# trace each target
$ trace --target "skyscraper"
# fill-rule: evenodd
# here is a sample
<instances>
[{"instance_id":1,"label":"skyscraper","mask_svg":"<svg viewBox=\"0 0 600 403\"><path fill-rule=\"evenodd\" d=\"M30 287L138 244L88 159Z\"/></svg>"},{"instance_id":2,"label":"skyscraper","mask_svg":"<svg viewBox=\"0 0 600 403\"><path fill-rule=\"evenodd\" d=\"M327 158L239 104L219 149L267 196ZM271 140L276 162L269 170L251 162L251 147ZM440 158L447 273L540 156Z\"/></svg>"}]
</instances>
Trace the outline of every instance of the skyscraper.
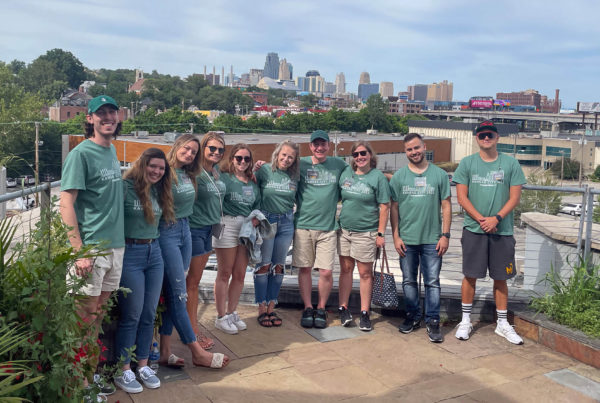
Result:
<instances>
[{"instance_id":1,"label":"skyscraper","mask_svg":"<svg viewBox=\"0 0 600 403\"><path fill-rule=\"evenodd\" d=\"M440 83L435 83L428 85L427 92L427 101L452 101L453 95L453 83L449 83L445 80Z\"/></svg>"},{"instance_id":2,"label":"skyscraper","mask_svg":"<svg viewBox=\"0 0 600 403\"><path fill-rule=\"evenodd\" d=\"M410 94L409 100L417 101L421 101L425 102L427 100L428 86L429 85L423 84L415 84L415 85L407 87L407 92L411 93Z\"/></svg>"},{"instance_id":3,"label":"skyscraper","mask_svg":"<svg viewBox=\"0 0 600 403\"><path fill-rule=\"evenodd\" d=\"M335 87L336 85L336 93L338 94L342 94L346 93L346 87L345 76L343 72L336 74Z\"/></svg>"},{"instance_id":4,"label":"skyscraper","mask_svg":"<svg viewBox=\"0 0 600 403\"><path fill-rule=\"evenodd\" d=\"M263 69L250 69L249 74L249 84L255 87L258 83L263 77L264 72Z\"/></svg>"},{"instance_id":5,"label":"skyscraper","mask_svg":"<svg viewBox=\"0 0 600 403\"><path fill-rule=\"evenodd\" d=\"M377 94L379 90L379 84L377 83L371 83L367 84L359 84L358 87L358 96L362 101L366 101L369 97L370 95Z\"/></svg>"},{"instance_id":6,"label":"skyscraper","mask_svg":"<svg viewBox=\"0 0 600 403\"><path fill-rule=\"evenodd\" d=\"M271 52L267 54L265 63L263 77L269 77L274 79L278 79L279 69L279 58L277 53Z\"/></svg>"},{"instance_id":7,"label":"skyscraper","mask_svg":"<svg viewBox=\"0 0 600 403\"><path fill-rule=\"evenodd\" d=\"M360 74L359 83L360 84L370 84L370 76L368 72L363 72Z\"/></svg>"},{"instance_id":8,"label":"skyscraper","mask_svg":"<svg viewBox=\"0 0 600 403\"><path fill-rule=\"evenodd\" d=\"M384 99L386 98L394 95L393 83L391 82L380 82L379 92Z\"/></svg>"},{"instance_id":9,"label":"skyscraper","mask_svg":"<svg viewBox=\"0 0 600 403\"><path fill-rule=\"evenodd\" d=\"M289 80L291 79L290 66L291 66L284 57L280 62L279 64L278 75L278 79L281 80Z\"/></svg>"}]
</instances>

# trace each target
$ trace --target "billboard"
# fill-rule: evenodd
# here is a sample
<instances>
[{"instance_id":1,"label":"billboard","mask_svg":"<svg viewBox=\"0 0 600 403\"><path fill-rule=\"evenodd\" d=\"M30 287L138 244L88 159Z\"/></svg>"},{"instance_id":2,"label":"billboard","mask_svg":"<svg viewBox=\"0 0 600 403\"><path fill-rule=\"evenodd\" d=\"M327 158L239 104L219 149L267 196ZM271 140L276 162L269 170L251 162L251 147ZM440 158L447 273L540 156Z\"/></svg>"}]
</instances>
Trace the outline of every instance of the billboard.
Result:
<instances>
[{"instance_id":1,"label":"billboard","mask_svg":"<svg viewBox=\"0 0 600 403\"><path fill-rule=\"evenodd\" d=\"M497 99L495 100L494 101L494 106L504 107L508 107L511 106L511 101L509 100L505 100Z\"/></svg>"},{"instance_id":2,"label":"billboard","mask_svg":"<svg viewBox=\"0 0 600 403\"><path fill-rule=\"evenodd\" d=\"M473 109L492 109L493 105L493 100L491 99L487 100L481 99L471 99L470 102L470 107Z\"/></svg>"},{"instance_id":3,"label":"billboard","mask_svg":"<svg viewBox=\"0 0 600 403\"><path fill-rule=\"evenodd\" d=\"M578 112L593 113L600 113L600 102L578 102L577 104L577 108Z\"/></svg>"}]
</instances>

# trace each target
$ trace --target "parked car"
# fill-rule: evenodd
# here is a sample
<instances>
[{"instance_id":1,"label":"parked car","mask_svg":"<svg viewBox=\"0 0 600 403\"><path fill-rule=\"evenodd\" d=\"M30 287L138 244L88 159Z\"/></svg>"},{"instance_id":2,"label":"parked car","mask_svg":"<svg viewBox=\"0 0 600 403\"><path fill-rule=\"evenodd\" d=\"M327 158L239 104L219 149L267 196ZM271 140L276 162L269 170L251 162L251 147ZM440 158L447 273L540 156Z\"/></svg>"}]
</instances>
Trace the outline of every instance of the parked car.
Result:
<instances>
[{"instance_id":1,"label":"parked car","mask_svg":"<svg viewBox=\"0 0 600 403\"><path fill-rule=\"evenodd\" d=\"M582 210L582 206L581 203L567 203L563 205L560 208L559 212L564 214L568 214L573 216L577 215L581 215Z\"/></svg>"},{"instance_id":2,"label":"parked car","mask_svg":"<svg viewBox=\"0 0 600 403\"><path fill-rule=\"evenodd\" d=\"M22 175L18 177L17 181L17 185L20 186L27 186L34 185L35 183L35 179L33 175Z\"/></svg>"},{"instance_id":3,"label":"parked car","mask_svg":"<svg viewBox=\"0 0 600 403\"><path fill-rule=\"evenodd\" d=\"M14 178L8 177L6 179L6 187L9 188L13 188L17 186L17 182Z\"/></svg>"}]
</instances>

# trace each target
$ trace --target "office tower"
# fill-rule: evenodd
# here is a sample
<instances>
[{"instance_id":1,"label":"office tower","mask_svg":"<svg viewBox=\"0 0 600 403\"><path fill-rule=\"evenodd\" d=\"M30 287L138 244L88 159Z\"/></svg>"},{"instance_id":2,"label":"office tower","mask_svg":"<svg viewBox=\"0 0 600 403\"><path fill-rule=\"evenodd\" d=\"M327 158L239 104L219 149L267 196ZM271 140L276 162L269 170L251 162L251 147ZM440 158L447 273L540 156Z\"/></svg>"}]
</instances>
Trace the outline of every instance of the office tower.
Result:
<instances>
[{"instance_id":1,"label":"office tower","mask_svg":"<svg viewBox=\"0 0 600 403\"><path fill-rule=\"evenodd\" d=\"M319 76L320 76L320 73L316 70L309 70L308 72L307 70L306 77Z\"/></svg>"},{"instance_id":2,"label":"office tower","mask_svg":"<svg viewBox=\"0 0 600 403\"><path fill-rule=\"evenodd\" d=\"M336 93L338 94L342 94L346 93L346 86L345 77L343 72L336 74L335 87L336 85Z\"/></svg>"},{"instance_id":3,"label":"office tower","mask_svg":"<svg viewBox=\"0 0 600 403\"><path fill-rule=\"evenodd\" d=\"M324 91L323 92L327 94L332 95L336 93L336 85L333 83L329 82L325 82L324 89Z\"/></svg>"},{"instance_id":4,"label":"office tower","mask_svg":"<svg viewBox=\"0 0 600 403\"><path fill-rule=\"evenodd\" d=\"M362 84L370 84L370 76L368 72L362 72L360 75L359 81L359 85Z\"/></svg>"},{"instance_id":5,"label":"office tower","mask_svg":"<svg viewBox=\"0 0 600 403\"><path fill-rule=\"evenodd\" d=\"M410 94L409 100L426 102L425 101L427 100L428 86L425 84L415 84L415 85L407 87L407 92L411 93Z\"/></svg>"},{"instance_id":6,"label":"office tower","mask_svg":"<svg viewBox=\"0 0 600 403\"><path fill-rule=\"evenodd\" d=\"M434 83L427 86L427 101L452 101L453 95L453 83L449 83L445 80L440 83Z\"/></svg>"},{"instance_id":7,"label":"office tower","mask_svg":"<svg viewBox=\"0 0 600 403\"><path fill-rule=\"evenodd\" d=\"M260 80L264 77L263 69L250 69L249 74L249 84L252 86L256 86Z\"/></svg>"},{"instance_id":8,"label":"office tower","mask_svg":"<svg viewBox=\"0 0 600 403\"><path fill-rule=\"evenodd\" d=\"M394 95L393 83L391 82L381 82L379 88L379 92L380 94L384 99Z\"/></svg>"},{"instance_id":9,"label":"office tower","mask_svg":"<svg viewBox=\"0 0 600 403\"><path fill-rule=\"evenodd\" d=\"M267 54L264 68L263 77L267 77L275 79L278 79L279 67L279 58L277 53L272 52Z\"/></svg>"},{"instance_id":10,"label":"office tower","mask_svg":"<svg viewBox=\"0 0 600 403\"><path fill-rule=\"evenodd\" d=\"M366 101L371 95L376 94L379 92L379 84L377 83L371 83L367 84L359 84L358 87L358 96L361 100L362 101Z\"/></svg>"},{"instance_id":11,"label":"office tower","mask_svg":"<svg viewBox=\"0 0 600 403\"><path fill-rule=\"evenodd\" d=\"M284 57L280 62L278 72L278 79L281 80L289 80L291 79L290 70L290 65Z\"/></svg>"},{"instance_id":12,"label":"office tower","mask_svg":"<svg viewBox=\"0 0 600 403\"><path fill-rule=\"evenodd\" d=\"M297 78L296 76L295 82L296 86L301 90L299 91L308 91L308 78L306 77L298 76Z\"/></svg>"}]
</instances>

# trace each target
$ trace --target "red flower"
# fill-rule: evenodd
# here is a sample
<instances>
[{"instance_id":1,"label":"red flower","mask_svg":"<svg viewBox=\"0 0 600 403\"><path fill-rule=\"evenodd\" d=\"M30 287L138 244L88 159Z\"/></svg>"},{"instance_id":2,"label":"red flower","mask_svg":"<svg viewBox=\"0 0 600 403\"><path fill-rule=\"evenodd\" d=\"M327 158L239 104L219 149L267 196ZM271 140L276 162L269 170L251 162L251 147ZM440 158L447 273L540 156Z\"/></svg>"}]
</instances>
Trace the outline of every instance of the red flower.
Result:
<instances>
[{"instance_id":1,"label":"red flower","mask_svg":"<svg viewBox=\"0 0 600 403\"><path fill-rule=\"evenodd\" d=\"M163 295L162 294L159 298L159 303L160 305L164 305L166 301L165 300L165 299Z\"/></svg>"},{"instance_id":2,"label":"red flower","mask_svg":"<svg viewBox=\"0 0 600 403\"><path fill-rule=\"evenodd\" d=\"M100 355L99 357L99 361L102 362L106 361L107 360L104 356Z\"/></svg>"}]
</instances>

